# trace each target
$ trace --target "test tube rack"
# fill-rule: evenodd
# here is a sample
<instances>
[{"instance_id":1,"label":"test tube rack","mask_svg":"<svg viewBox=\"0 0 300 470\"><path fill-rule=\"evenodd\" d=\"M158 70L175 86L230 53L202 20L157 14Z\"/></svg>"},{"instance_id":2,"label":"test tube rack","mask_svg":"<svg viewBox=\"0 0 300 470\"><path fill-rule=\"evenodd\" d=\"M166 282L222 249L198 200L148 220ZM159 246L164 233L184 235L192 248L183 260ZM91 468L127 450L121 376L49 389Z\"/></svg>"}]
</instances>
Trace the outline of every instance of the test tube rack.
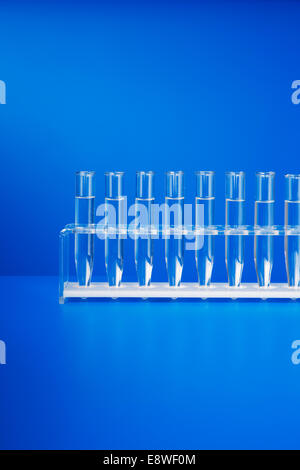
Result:
<instances>
[{"instance_id":1,"label":"test tube rack","mask_svg":"<svg viewBox=\"0 0 300 470\"><path fill-rule=\"evenodd\" d=\"M76 235L91 237L96 236L103 241L112 234L128 239L134 239L145 234L145 226L142 234L139 229L127 227L119 227L111 230L106 227L93 224L83 225L69 224L60 233L60 260L59 283L59 301L62 305L67 299L140 298L144 299L157 298L184 299L182 298L199 299L215 299L219 298L228 299L291 299L295 300L300 298L300 287L290 287L287 282L273 283L267 287L261 287L256 283L242 283L237 287L230 286L226 283L212 283L208 286L201 286L197 283L189 282L183 282L178 286L171 286L166 282L153 282L150 286L140 287L137 282L122 282L120 286L109 286L107 282L92 282L88 285L80 285L70 274L70 265L74 264L74 257L71 249L74 245L74 239ZM286 226L274 226L265 228L254 226L240 226L236 228L227 226L187 227L176 228L174 234L190 239L197 236L223 237L225 242L226 237L242 236L247 237L281 237L285 243L293 237L300 239L300 227L292 227ZM148 236L158 239L162 242L170 233L169 229L148 227L146 231Z\"/></svg>"}]
</instances>

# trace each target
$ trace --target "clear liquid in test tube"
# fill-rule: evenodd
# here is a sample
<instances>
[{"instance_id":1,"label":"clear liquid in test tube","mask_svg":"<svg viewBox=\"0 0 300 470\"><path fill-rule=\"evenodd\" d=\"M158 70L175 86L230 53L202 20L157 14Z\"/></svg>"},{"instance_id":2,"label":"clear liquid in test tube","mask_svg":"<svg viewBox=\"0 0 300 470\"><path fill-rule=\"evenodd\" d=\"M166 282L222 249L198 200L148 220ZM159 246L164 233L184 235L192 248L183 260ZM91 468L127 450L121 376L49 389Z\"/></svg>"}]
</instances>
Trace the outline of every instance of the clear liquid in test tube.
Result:
<instances>
[{"instance_id":1,"label":"clear liquid in test tube","mask_svg":"<svg viewBox=\"0 0 300 470\"><path fill-rule=\"evenodd\" d=\"M183 234L184 212L184 175L182 171L171 171L166 173L166 192L165 203L166 207L165 220L165 227L169 231L165 239L165 255L168 277L170 286L179 286L181 282L184 258L184 238Z\"/></svg>"},{"instance_id":2,"label":"clear liquid in test tube","mask_svg":"<svg viewBox=\"0 0 300 470\"><path fill-rule=\"evenodd\" d=\"M256 190L255 213L255 220L254 222L256 230L269 228L274 225L274 186L275 172L256 172ZM273 266L274 248L273 235L264 235L256 234L254 238L254 253L255 265L259 287L269 287L271 282L271 275Z\"/></svg>"},{"instance_id":3,"label":"clear liquid in test tube","mask_svg":"<svg viewBox=\"0 0 300 470\"><path fill-rule=\"evenodd\" d=\"M135 212L138 233L135 237L135 261L139 286L150 286L153 266L153 240L151 235L152 219L152 206L154 202L154 172L150 171L139 171L136 175L136 189Z\"/></svg>"},{"instance_id":4,"label":"clear liquid in test tube","mask_svg":"<svg viewBox=\"0 0 300 470\"><path fill-rule=\"evenodd\" d=\"M195 223L196 231L198 227L199 229L214 225L214 209L215 203L214 172L210 171L198 171L196 174L196 189L195 208L196 212ZM199 285L202 286L210 286L214 259L214 235L201 235L196 235L196 247L195 254Z\"/></svg>"},{"instance_id":5,"label":"clear liquid in test tube","mask_svg":"<svg viewBox=\"0 0 300 470\"><path fill-rule=\"evenodd\" d=\"M227 230L233 229L237 229L244 224L245 187L245 176L244 172L227 172L225 176L225 195L226 199L225 204L225 222ZM235 287L239 287L241 283L242 275L244 264L244 235L234 234L225 235L225 257L229 286Z\"/></svg>"},{"instance_id":6,"label":"clear liquid in test tube","mask_svg":"<svg viewBox=\"0 0 300 470\"><path fill-rule=\"evenodd\" d=\"M126 198L123 194L123 172L106 172L105 177L105 223L107 230L105 238L105 261L108 284L115 287L120 286L123 272L124 246L124 237L122 234L122 228L124 228L126 213Z\"/></svg>"},{"instance_id":7,"label":"clear liquid in test tube","mask_svg":"<svg viewBox=\"0 0 300 470\"><path fill-rule=\"evenodd\" d=\"M75 176L75 225L82 226L94 224L95 212L95 172L91 171L78 171ZM87 286L90 284L92 275L94 259L94 234L79 234L75 233L75 263L78 282L80 286Z\"/></svg>"},{"instance_id":8,"label":"clear liquid in test tube","mask_svg":"<svg viewBox=\"0 0 300 470\"><path fill-rule=\"evenodd\" d=\"M285 226L287 231L291 229L290 234L285 234L285 259L289 287L300 287L300 236L298 232L293 234L293 230L300 231L300 174L293 175L289 174L285 176L286 195L285 200Z\"/></svg>"}]
</instances>

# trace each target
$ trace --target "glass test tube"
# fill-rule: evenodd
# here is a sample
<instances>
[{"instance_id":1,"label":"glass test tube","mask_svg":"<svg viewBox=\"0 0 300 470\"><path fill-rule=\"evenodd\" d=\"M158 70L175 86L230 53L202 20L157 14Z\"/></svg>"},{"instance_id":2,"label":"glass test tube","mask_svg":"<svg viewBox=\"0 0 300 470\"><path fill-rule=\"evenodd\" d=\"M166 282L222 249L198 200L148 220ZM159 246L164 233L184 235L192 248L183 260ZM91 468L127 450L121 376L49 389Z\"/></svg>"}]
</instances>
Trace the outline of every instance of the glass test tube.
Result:
<instances>
[{"instance_id":1,"label":"glass test tube","mask_svg":"<svg viewBox=\"0 0 300 470\"><path fill-rule=\"evenodd\" d=\"M153 266L153 240L150 232L152 224L152 205L154 202L154 172L150 171L140 171L136 173L136 197L135 201L136 205L135 212L136 221L138 221L136 229L140 232L135 237L135 260L139 286L150 286Z\"/></svg>"},{"instance_id":2,"label":"glass test tube","mask_svg":"<svg viewBox=\"0 0 300 470\"><path fill-rule=\"evenodd\" d=\"M195 223L196 229L211 226L214 224L215 191L214 184L214 171L198 171L196 174L196 187L195 210L196 210ZM195 254L199 285L202 286L210 286L214 259L214 235L201 235L196 235L196 247Z\"/></svg>"},{"instance_id":3,"label":"glass test tube","mask_svg":"<svg viewBox=\"0 0 300 470\"><path fill-rule=\"evenodd\" d=\"M109 286L120 286L123 272L123 266L124 238L120 230L124 226L126 214L126 198L123 194L123 172L107 172L105 175L105 214L106 218L105 223L108 231L105 238L105 262L108 282Z\"/></svg>"},{"instance_id":4,"label":"glass test tube","mask_svg":"<svg viewBox=\"0 0 300 470\"><path fill-rule=\"evenodd\" d=\"M75 176L75 225L83 226L84 225L94 224L95 210L95 172L91 171L78 171ZM94 234L75 234L75 263L78 282L80 286L88 286L90 283L93 269L94 255Z\"/></svg>"},{"instance_id":5,"label":"glass test tube","mask_svg":"<svg viewBox=\"0 0 300 470\"><path fill-rule=\"evenodd\" d=\"M289 174L285 176L286 193L285 204L285 223L286 229L300 229L300 174L296 175ZM289 287L300 287L300 235L296 234L285 234L285 259Z\"/></svg>"},{"instance_id":6,"label":"glass test tube","mask_svg":"<svg viewBox=\"0 0 300 470\"><path fill-rule=\"evenodd\" d=\"M168 277L170 286L179 286L181 281L184 257L184 240L182 231L184 218L184 188L183 183L184 179L184 175L182 171L171 171L166 173L166 191L165 204L166 208L165 219L165 227L170 230L165 239L165 255Z\"/></svg>"},{"instance_id":7,"label":"glass test tube","mask_svg":"<svg viewBox=\"0 0 300 470\"><path fill-rule=\"evenodd\" d=\"M274 184L275 172L256 172L256 190L255 213L255 218L254 223L256 229L272 227L274 224ZM254 241L254 257L258 283L260 287L266 287L270 286L274 255L273 251L274 249L273 236L271 235L255 234Z\"/></svg>"},{"instance_id":8,"label":"glass test tube","mask_svg":"<svg viewBox=\"0 0 300 470\"><path fill-rule=\"evenodd\" d=\"M225 182L225 194L226 200L225 219L226 229L236 229L245 224L244 223L245 186L245 172L227 172ZM239 287L240 286L244 264L244 236L235 234L225 235L225 256L228 279L229 286Z\"/></svg>"}]
</instances>

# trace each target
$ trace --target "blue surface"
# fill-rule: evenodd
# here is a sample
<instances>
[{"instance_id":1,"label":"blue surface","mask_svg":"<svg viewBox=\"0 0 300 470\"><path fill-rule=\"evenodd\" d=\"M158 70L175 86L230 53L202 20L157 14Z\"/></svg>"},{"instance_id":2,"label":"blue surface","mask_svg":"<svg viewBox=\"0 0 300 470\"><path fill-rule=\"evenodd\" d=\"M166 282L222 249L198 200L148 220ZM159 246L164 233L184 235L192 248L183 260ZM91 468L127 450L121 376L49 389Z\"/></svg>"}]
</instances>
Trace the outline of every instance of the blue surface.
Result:
<instances>
[{"instance_id":1,"label":"blue surface","mask_svg":"<svg viewBox=\"0 0 300 470\"><path fill-rule=\"evenodd\" d=\"M0 448L67 448L146 449L160 448L179 449L202 448L299 448L299 421L300 367L291 363L291 343L300 337L299 302L124 301L74 302L59 306L57 300L57 279L53 277L1 277L1 293L0 338L7 343L7 365L0 365Z\"/></svg>"}]
</instances>

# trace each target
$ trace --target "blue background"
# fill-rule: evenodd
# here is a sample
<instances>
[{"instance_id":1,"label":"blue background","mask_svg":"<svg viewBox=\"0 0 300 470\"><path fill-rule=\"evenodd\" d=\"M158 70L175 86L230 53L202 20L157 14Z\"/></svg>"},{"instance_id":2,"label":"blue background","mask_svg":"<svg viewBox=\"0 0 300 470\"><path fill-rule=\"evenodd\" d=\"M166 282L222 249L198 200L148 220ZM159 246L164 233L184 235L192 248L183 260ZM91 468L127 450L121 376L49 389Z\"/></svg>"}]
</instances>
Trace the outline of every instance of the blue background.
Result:
<instances>
[{"instance_id":1,"label":"blue background","mask_svg":"<svg viewBox=\"0 0 300 470\"><path fill-rule=\"evenodd\" d=\"M276 170L276 224L283 223L283 175L287 172L299 172L299 129L300 107L291 103L291 83L299 77L299 2L133 2L4 2L0 1L1 15L0 42L1 57L0 79L7 83L7 104L0 106L1 137L0 142L1 168L2 219L6 228L0 232L1 244L7 248L1 252L0 274L58 274L57 234L64 225L74 220L74 172L79 169L94 169L97 173L97 204L104 201L103 171L113 169L126 170L125 189L130 203L134 200L135 170L151 169L157 172L156 191L157 201L163 202L164 190L163 172L179 168L186 172L186 202L193 202L195 193L194 170L211 169L216 171L216 224L224 223L224 171L229 170L245 170L247 174L247 223L253 223L254 175L256 170ZM223 245L216 255L216 278L225 276ZM163 259L157 256L154 272L166 276ZM283 273L283 255L274 267L274 281ZM245 279L254 280L253 263L246 263ZM128 274L134 276L133 262ZM7 237L8 226L14 228Z\"/></svg>"},{"instance_id":2,"label":"blue background","mask_svg":"<svg viewBox=\"0 0 300 470\"><path fill-rule=\"evenodd\" d=\"M299 448L299 368L291 364L291 343L300 336L299 302L145 302L133 301L57 304L58 231L74 218L74 172L79 169L94 169L97 173L97 203L104 199L103 171L114 169L126 171L126 192L130 202L134 199L135 170L152 169L157 173L156 190L157 201L163 202L163 172L179 168L186 172L186 202L193 202L195 189L194 170L216 170L216 223L224 223L224 171L245 170L247 174L247 223L253 222L254 178L255 170L276 170L276 223L283 223L283 175L287 172L299 172L299 132L300 106L291 104L292 82L300 77L299 46L300 3L291 1L243 2L66 2L0 1L0 79L7 83L7 105L0 105L1 206L0 255L1 292L0 337L7 345L7 366L0 365L0 448ZM273 280L285 280L282 240L278 240ZM216 247L215 280L225 279L224 248L222 241ZM158 246L153 278L166 279L163 252ZM255 279L250 245L243 279ZM192 255L188 252L184 280L196 278ZM128 279L135 279L133 259L128 250L125 274ZM97 250L100 273L102 256Z\"/></svg>"}]
</instances>

